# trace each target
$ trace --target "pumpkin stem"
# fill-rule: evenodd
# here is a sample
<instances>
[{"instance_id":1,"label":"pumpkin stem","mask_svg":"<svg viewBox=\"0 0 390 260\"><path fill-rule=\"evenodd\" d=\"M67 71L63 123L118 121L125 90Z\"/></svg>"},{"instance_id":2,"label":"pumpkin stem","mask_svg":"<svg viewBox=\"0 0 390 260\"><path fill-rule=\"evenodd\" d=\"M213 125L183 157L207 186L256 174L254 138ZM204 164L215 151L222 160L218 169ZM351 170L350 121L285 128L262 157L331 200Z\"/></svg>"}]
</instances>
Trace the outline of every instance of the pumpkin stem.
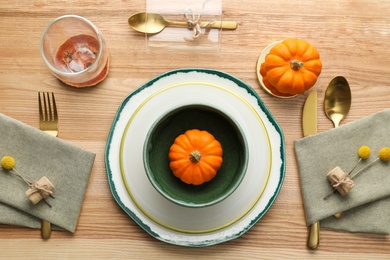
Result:
<instances>
[{"instance_id":1,"label":"pumpkin stem","mask_svg":"<svg viewBox=\"0 0 390 260\"><path fill-rule=\"evenodd\" d=\"M195 163L199 162L201 158L201 153L197 150L195 150L191 152L189 158L191 162Z\"/></svg>"},{"instance_id":2,"label":"pumpkin stem","mask_svg":"<svg viewBox=\"0 0 390 260\"><path fill-rule=\"evenodd\" d=\"M294 70L298 71L302 66L303 68L304 63L296 59L292 60L290 63L290 67Z\"/></svg>"}]
</instances>

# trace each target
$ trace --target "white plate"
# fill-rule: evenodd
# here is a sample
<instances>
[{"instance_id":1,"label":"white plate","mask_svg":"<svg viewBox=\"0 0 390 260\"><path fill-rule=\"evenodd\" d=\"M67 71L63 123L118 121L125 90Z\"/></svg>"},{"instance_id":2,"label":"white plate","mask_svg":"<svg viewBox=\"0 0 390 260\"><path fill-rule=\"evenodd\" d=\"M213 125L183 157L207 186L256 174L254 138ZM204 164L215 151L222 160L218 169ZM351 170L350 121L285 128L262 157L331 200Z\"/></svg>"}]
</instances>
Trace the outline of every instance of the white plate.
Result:
<instances>
[{"instance_id":1,"label":"white plate","mask_svg":"<svg viewBox=\"0 0 390 260\"><path fill-rule=\"evenodd\" d=\"M243 82L223 72L203 69L182 69L166 73L150 81L130 94L123 102L116 115L107 143L105 158L108 177L112 193L116 201L131 218L154 237L168 243L187 246L205 246L220 243L237 237L243 234L261 218L273 203L282 185L285 171L285 152L283 135L278 125L254 91ZM157 118L166 111L189 103L199 103L211 105L232 115L243 130L249 144L249 159L248 170L243 181L237 190L225 200L215 205L204 208L186 208L170 202L160 195L149 182L143 167L142 151L147 131Z\"/></svg>"},{"instance_id":2,"label":"white plate","mask_svg":"<svg viewBox=\"0 0 390 260\"><path fill-rule=\"evenodd\" d=\"M238 220L243 216L253 207L260 197L269 179L271 162L271 147L267 131L260 117L248 103L237 94L224 87L208 83L196 82L186 82L167 86L157 90L139 105L137 109L131 116L125 129L120 150L120 164L122 176L127 190L132 200L141 212L155 222L160 225L173 230L188 233L205 233L214 231L230 225ZM157 192L149 181L144 170L143 159L143 147L148 130L152 127L153 123L160 118L162 112L170 111L175 108L195 103L207 105L229 114L240 126L248 141L249 158L247 172L239 187L226 199L212 206L200 208L191 208L180 206L166 199Z\"/></svg>"}]
</instances>

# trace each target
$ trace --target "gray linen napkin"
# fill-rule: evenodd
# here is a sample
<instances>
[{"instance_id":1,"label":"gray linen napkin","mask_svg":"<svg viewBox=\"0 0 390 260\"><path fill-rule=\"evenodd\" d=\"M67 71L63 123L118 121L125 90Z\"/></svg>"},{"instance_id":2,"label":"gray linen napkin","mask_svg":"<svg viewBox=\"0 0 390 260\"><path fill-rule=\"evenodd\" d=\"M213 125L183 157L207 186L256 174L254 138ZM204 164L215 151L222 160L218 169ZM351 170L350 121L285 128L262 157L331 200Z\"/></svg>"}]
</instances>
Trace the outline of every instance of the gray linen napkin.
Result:
<instances>
[{"instance_id":1,"label":"gray linen napkin","mask_svg":"<svg viewBox=\"0 0 390 260\"><path fill-rule=\"evenodd\" d=\"M0 223L26 226L34 228L40 228L40 219L44 219L59 227L71 232L75 232L85 192L94 161L95 154L77 147L62 140L51 136L39 130L0 113L0 158L7 155L13 157L16 161L15 169L31 182L36 181L45 176L54 184L53 194L55 198L46 198L52 204L52 209L42 201L34 206L25 196L28 186L23 180L0 167Z\"/></svg>"},{"instance_id":2,"label":"gray linen napkin","mask_svg":"<svg viewBox=\"0 0 390 260\"><path fill-rule=\"evenodd\" d=\"M327 200L322 199L333 189L325 175L337 165L345 172L349 172L359 160L358 151L361 146L365 145L371 148L371 156L367 159L360 162L352 174L365 166L378 157L379 150L384 147L390 147L389 131L390 127L390 108L351 123L314 135L303 138L295 141L295 151L298 165L307 226L321 220L321 227L354 232L361 232L390 234L390 162L379 161L373 164L354 178L355 187L343 197L337 192L331 195ZM340 219L333 218L333 214L344 211L344 217Z\"/></svg>"}]
</instances>

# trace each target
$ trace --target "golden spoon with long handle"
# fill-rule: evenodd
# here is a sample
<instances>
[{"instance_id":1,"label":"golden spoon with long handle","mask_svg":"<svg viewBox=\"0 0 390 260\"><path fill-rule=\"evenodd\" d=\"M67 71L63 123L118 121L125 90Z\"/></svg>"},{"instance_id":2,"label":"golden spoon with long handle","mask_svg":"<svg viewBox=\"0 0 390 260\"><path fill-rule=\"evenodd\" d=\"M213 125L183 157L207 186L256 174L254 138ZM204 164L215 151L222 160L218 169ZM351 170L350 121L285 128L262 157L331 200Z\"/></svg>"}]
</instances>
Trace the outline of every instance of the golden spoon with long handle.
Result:
<instances>
[{"instance_id":1,"label":"golden spoon with long handle","mask_svg":"<svg viewBox=\"0 0 390 260\"><path fill-rule=\"evenodd\" d=\"M128 22L131 28L139 32L153 34L161 32L165 27L169 26L184 27L188 27L188 23L185 21L167 21L161 14L152 13L140 12L142 13L137 13L131 16L128 20ZM237 28L237 22L231 21L216 21L212 23L208 22L200 22L200 26L208 24L206 28L229 29L233 30Z\"/></svg>"},{"instance_id":2,"label":"golden spoon with long handle","mask_svg":"<svg viewBox=\"0 0 390 260\"><path fill-rule=\"evenodd\" d=\"M329 119L333 122L335 127L338 127L341 121L346 117L349 112L351 104L351 92L349 84L345 78L341 76L337 76L330 82L326 90L325 94L324 103L324 107L325 113ZM338 218L342 217L342 212L337 213L333 215Z\"/></svg>"}]
</instances>

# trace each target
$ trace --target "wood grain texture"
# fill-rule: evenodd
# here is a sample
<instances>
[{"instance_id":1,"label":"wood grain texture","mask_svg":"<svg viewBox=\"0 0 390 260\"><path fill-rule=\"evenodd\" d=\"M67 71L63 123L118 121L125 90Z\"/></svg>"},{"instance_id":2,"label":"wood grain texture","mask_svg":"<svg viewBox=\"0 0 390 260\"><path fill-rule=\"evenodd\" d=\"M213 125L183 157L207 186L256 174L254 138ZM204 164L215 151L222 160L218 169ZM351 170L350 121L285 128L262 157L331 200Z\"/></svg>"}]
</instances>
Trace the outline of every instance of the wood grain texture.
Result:
<instances>
[{"instance_id":1,"label":"wood grain texture","mask_svg":"<svg viewBox=\"0 0 390 260\"><path fill-rule=\"evenodd\" d=\"M258 56L263 48L274 41L290 37L305 39L319 49L323 63L323 70L315 87L318 91L318 132L325 131L333 127L323 112L323 98L326 87L332 78L339 75L345 76L351 85L353 101L350 113L342 124L348 123L390 107L390 50L388 46L390 37L390 1L386 0L311 0L276 0L272 1L228 0L223 3L223 19L238 21L238 28L234 31L223 31L221 51L201 56L188 51L147 50L144 36L130 29L126 22L131 14L145 10L146 1L114 1L0 0L0 112L38 128L37 91L55 91L60 119L60 138L97 154L78 225L75 235L54 231L50 240L42 242L38 230L12 226L0 225L0 258L31 259L96 259L101 258L124 259L240 259L388 259L390 255L390 237L368 234L358 234L321 230L321 242L318 250L311 252L306 248L307 230L305 222L297 167L293 147L294 140L302 138L301 115L303 104L308 92L289 100L277 99L265 93L257 83L255 67ZM104 163L104 149L113 118L120 103L132 91L150 79L170 69L197 67L211 68L227 72L243 80L253 87L279 123L284 132L287 156L286 178L279 196L267 214L251 229L240 238L215 246L204 248L187 248L166 244L157 240L146 233L125 214L115 202L109 190ZM45 67L39 52L39 42L42 31L51 20L61 15L74 13L85 17L99 27L105 37L111 58L110 71L107 79L98 86L85 89L76 89L62 84L51 75Z\"/></svg>"}]
</instances>

